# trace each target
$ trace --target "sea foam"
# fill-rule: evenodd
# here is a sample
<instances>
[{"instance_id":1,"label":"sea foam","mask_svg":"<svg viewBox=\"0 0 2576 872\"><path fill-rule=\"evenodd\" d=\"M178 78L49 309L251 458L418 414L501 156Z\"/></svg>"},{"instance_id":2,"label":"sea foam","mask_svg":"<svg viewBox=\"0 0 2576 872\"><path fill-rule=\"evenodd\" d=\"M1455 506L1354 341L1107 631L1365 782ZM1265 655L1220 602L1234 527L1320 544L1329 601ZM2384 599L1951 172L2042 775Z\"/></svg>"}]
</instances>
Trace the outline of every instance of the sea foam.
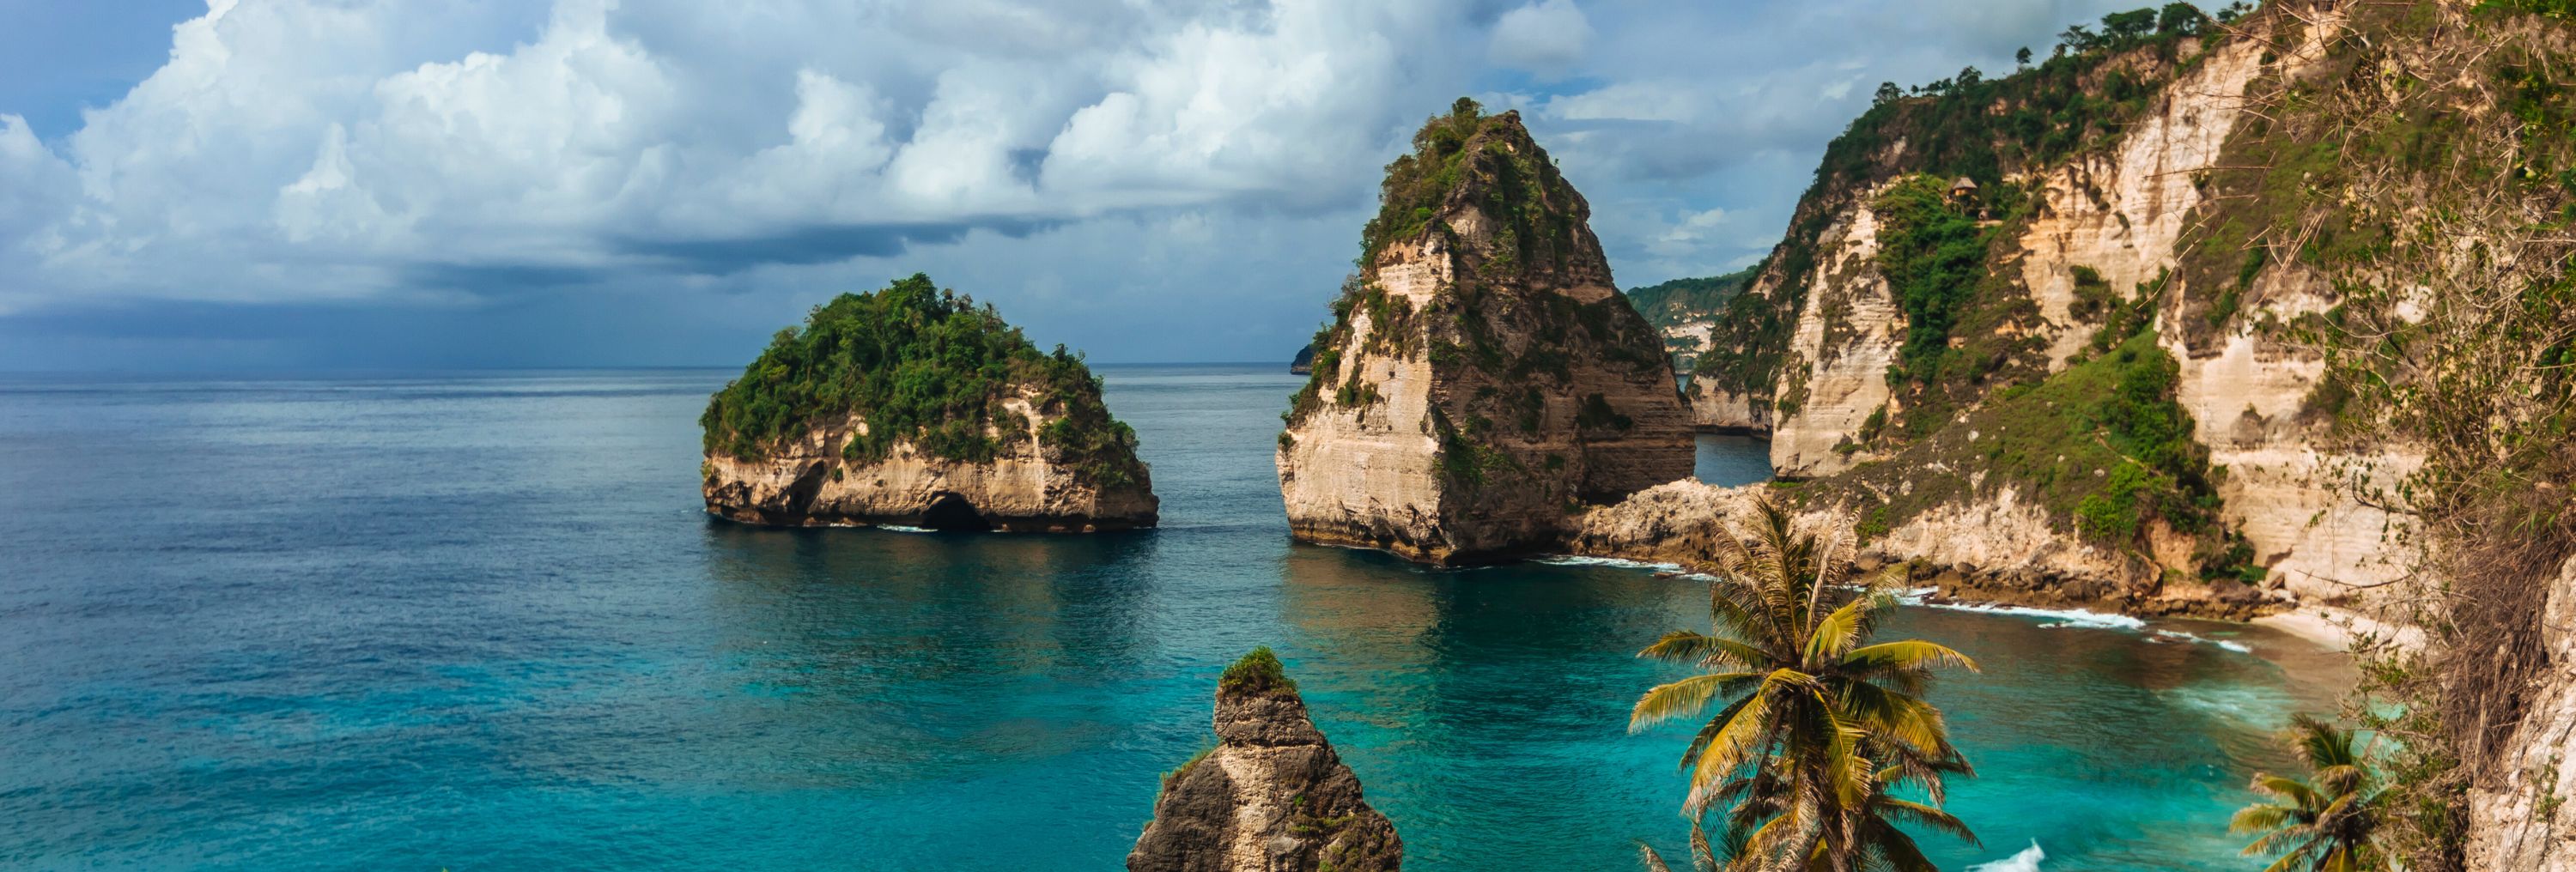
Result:
<instances>
[{"instance_id":1,"label":"sea foam","mask_svg":"<svg viewBox=\"0 0 2576 872\"><path fill-rule=\"evenodd\" d=\"M2057 628L2068 627L2136 630L2145 627L2143 619L2125 615L2100 613L2082 609L2053 610L2022 606L1949 602L1930 602L1924 604L1936 608L2048 619L2052 622L2042 624L2041 628Z\"/></svg>"},{"instance_id":2,"label":"sea foam","mask_svg":"<svg viewBox=\"0 0 2576 872\"><path fill-rule=\"evenodd\" d=\"M2252 653L2252 647L2236 641L2206 638L2187 632L2168 630L2155 630L2157 636L2193 643L2214 645L2223 649L2240 653Z\"/></svg>"},{"instance_id":3,"label":"sea foam","mask_svg":"<svg viewBox=\"0 0 2576 872\"><path fill-rule=\"evenodd\" d=\"M1973 865L1966 867L1966 872L2040 872L2040 864L2047 856L2034 839L2029 848L2023 850L2006 859Z\"/></svg>"},{"instance_id":4,"label":"sea foam","mask_svg":"<svg viewBox=\"0 0 2576 872\"><path fill-rule=\"evenodd\" d=\"M1663 572L1677 572L1683 568L1678 564L1640 561L1618 558L1564 555L1541 558L1535 561L1544 564L1566 566L1592 566L1639 569Z\"/></svg>"}]
</instances>

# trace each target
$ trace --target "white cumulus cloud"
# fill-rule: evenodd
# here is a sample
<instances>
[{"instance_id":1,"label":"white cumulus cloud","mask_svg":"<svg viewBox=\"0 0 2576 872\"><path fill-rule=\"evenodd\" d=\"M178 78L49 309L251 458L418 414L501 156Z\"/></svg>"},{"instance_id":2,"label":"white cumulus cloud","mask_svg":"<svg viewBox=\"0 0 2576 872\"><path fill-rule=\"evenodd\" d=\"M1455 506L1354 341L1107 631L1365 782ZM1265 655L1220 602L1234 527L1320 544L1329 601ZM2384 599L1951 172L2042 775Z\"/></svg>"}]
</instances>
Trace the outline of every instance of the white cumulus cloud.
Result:
<instances>
[{"instance_id":1,"label":"white cumulus cloud","mask_svg":"<svg viewBox=\"0 0 2576 872\"><path fill-rule=\"evenodd\" d=\"M1583 59L1594 34L1588 18L1571 0L1539 0L1504 13L1490 37L1489 54L1494 61L1504 65L1547 74L1561 73Z\"/></svg>"}]
</instances>

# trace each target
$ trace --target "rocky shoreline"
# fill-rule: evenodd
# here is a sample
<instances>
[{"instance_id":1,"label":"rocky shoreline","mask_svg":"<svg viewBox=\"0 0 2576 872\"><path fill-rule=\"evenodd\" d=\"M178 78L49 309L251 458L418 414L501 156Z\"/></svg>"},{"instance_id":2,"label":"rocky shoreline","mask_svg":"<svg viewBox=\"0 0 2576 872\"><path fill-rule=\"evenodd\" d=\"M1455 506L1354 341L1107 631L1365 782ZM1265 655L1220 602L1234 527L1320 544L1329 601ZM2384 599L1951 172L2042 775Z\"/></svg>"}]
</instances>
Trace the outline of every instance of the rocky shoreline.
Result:
<instances>
[{"instance_id":1,"label":"rocky shoreline","mask_svg":"<svg viewBox=\"0 0 2576 872\"><path fill-rule=\"evenodd\" d=\"M1965 604L2083 610L2145 618L2192 618L2247 622L2300 608L2298 601L2240 584L2231 586L2151 580L2144 586L2125 573L2125 564L2074 537L2047 529L2046 524L2004 524L1989 516L1926 529L1904 528L1874 537L1859 548L1858 567L1866 572L1901 565L1909 589L1933 589L1937 600ZM1723 540L1726 521L1768 496L1769 485L1723 487L1685 480L1650 488L1620 503L1588 510L1559 549L1568 556L1667 565L1691 572L1709 568ZM2298 625L2303 635L2326 635L2313 621ZM1805 511L1810 520L1828 520L1833 511Z\"/></svg>"}]
</instances>

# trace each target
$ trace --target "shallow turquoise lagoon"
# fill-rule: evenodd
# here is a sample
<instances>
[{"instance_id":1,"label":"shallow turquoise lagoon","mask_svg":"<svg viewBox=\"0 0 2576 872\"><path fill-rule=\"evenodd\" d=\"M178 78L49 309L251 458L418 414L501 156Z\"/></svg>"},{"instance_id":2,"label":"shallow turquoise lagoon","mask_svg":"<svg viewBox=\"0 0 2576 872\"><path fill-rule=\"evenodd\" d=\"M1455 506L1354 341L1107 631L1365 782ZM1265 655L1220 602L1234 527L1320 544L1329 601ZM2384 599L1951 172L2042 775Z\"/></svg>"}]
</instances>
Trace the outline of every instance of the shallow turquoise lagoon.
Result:
<instances>
[{"instance_id":1,"label":"shallow turquoise lagoon","mask_svg":"<svg viewBox=\"0 0 2576 872\"><path fill-rule=\"evenodd\" d=\"M220 379L15 378L0 389L0 869L1115 869L1149 813L1157 777L1208 742L1208 694L1222 664L1256 644L1277 647L1374 802L1398 823L1414 870L1635 869L1633 839L1677 848L1681 728L1628 735L1623 714L1639 691L1676 673L1629 656L1662 631L1696 622L1697 585L1623 567L1537 564L1431 572L1372 554L1288 544L1270 464L1277 412L1299 379L1266 367L1105 368L1112 408L1140 430L1165 508L1160 531L1090 538L761 530L707 520L697 508L695 414L726 373L707 371L431 374ZM2169 627L2254 650L2020 617L1908 608L1890 630L1959 646L1987 667L1939 690L1981 777L1953 786L1953 808L1985 837L1982 848L1926 837L1947 868L2000 860L2038 844L2050 870L2250 868L2222 827L2254 769L2283 763L2265 740L2295 709L2328 709L2350 671L2302 642L2228 625ZM1713 439L1702 446L1702 474L1731 482L1761 474L1758 441Z\"/></svg>"}]
</instances>

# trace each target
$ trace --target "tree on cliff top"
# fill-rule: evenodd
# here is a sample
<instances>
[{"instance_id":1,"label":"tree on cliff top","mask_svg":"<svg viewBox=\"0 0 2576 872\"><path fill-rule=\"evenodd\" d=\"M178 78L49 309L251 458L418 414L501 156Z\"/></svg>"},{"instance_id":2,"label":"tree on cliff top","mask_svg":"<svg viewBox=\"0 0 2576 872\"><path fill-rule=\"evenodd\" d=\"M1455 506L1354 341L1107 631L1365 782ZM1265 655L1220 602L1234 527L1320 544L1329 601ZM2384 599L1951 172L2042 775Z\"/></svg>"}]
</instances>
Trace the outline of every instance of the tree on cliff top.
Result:
<instances>
[{"instance_id":1,"label":"tree on cliff top","mask_svg":"<svg viewBox=\"0 0 2576 872\"><path fill-rule=\"evenodd\" d=\"M753 459L815 428L856 414L868 427L840 447L845 458L858 463L885 459L897 443L908 443L930 456L965 462L988 462L1028 437L1003 403L1023 396L1051 418L1037 438L1071 464L1080 478L1105 486L1142 480L1132 429L1111 417L1100 399L1100 383L1080 357L1061 347L1042 353L988 305L937 287L926 275L916 274L873 292L841 295L811 311L805 327L782 329L743 374L715 394L700 419L706 451Z\"/></svg>"},{"instance_id":2,"label":"tree on cliff top","mask_svg":"<svg viewBox=\"0 0 2576 872\"><path fill-rule=\"evenodd\" d=\"M1971 773L1939 710L1923 698L1938 666L1977 667L1969 658L1945 646L1920 640L1868 643L1881 614L1894 605L1891 575L1880 575L1857 594L1844 594L1854 538L1846 529L1828 540L1797 528L1787 510L1765 499L1747 525L1727 536L1709 592L1713 634L1674 630L1638 656L1693 666L1704 673L1655 687L1637 701L1629 721L1632 730L1697 713L1725 701L1688 745L1680 764L1692 774L1683 811L1695 824L1723 807L1723 845L1738 863L1752 858L1770 867L1823 870L1931 868L1912 838L1894 825L1899 822L1928 827L1974 841L1965 824L1940 809L1943 776ZM1891 790L1920 788L1929 803L1899 799Z\"/></svg>"}]
</instances>

